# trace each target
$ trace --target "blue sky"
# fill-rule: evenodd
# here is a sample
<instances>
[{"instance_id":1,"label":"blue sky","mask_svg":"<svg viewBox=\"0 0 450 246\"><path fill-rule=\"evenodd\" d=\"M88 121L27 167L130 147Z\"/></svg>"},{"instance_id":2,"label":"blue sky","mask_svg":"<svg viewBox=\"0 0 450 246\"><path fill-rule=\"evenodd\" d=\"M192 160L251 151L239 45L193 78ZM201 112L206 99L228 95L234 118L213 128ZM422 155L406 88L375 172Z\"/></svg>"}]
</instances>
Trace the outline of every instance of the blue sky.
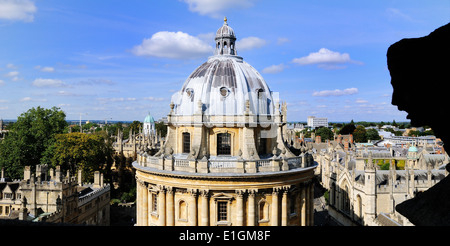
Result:
<instances>
[{"instance_id":1,"label":"blue sky","mask_svg":"<svg viewBox=\"0 0 450 246\"><path fill-rule=\"evenodd\" d=\"M307 116L328 117L329 121L406 121L406 114L390 104L392 89L386 63L386 51L391 44L403 38L422 37L450 21L450 0L404 1L339 1L199 0L110 0L106 1L68 0L0 0L0 119L15 119L30 108L40 106L48 108L56 105L66 112L68 119L128 121L143 120L149 111L157 119L167 115L172 94L180 89L186 78L212 54L216 30L222 26L224 16L228 17L228 23L235 31L238 41L236 47L239 55L261 73L272 91L278 92L288 106L288 121L306 121Z\"/></svg>"}]
</instances>

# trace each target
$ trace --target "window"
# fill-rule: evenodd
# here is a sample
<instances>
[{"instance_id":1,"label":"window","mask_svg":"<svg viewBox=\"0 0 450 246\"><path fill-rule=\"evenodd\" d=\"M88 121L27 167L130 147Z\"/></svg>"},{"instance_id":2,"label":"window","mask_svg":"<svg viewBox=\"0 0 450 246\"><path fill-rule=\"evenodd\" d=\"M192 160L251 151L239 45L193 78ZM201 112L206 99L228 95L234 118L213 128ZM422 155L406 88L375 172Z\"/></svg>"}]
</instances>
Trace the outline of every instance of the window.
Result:
<instances>
[{"instance_id":1,"label":"window","mask_svg":"<svg viewBox=\"0 0 450 246\"><path fill-rule=\"evenodd\" d=\"M189 153L190 151L190 133L185 132L182 134L183 148L183 153Z\"/></svg>"},{"instance_id":2,"label":"window","mask_svg":"<svg viewBox=\"0 0 450 246\"><path fill-rule=\"evenodd\" d=\"M227 221L227 202L225 201L219 201L218 204L218 216L217 221Z\"/></svg>"},{"instance_id":3,"label":"window","mask_svg":"<svg viewBox=\"0 0 450 246\"><path fill-rule=\"evenodd\" d=\"M226 97L229 95L229 91L228 88L224 87L222 87L218 90L220 90L220 93L222 97Z\"/></svg>"},{"instance_id":4,"label":"window","mask_svg":"<svg viewBox=\"0 0 450 246\"><path fill-rule=\"evenodd\" d=\"M267 147L267 138L263 137L262 138L260 133L259 135L259 139L258 152L259 155L263 155L266 154L267 150L266 145Z\"/></svg>"},{"instance_id":5,"label":"window","mask_svg":"<svg viewBox=\"0 0 450 246\"><path fill-rule=\"evenodd\" d=\"M156 193L152 193L152 211L153 213L157 213L157 209L158 203L157 199L158 197Z\"/></svg>"},{"instance_id":6,"label":"window","mask_svg":"<svg viewBox=\"0 0 450 246\"><path fill-rule=\"evenodd\" d=\"M290 214L295 214L296 212L296 197L295 195L291 195L290 198L290 204L289 202L290 208Z\"/></svg>"},{"instance_id":7,"label":"window","mask_svg":"<svg viewBox=\"0 0 450 246\"><path fill-rule=\"evenodd\" d=\"M265 220L267 219L265 215L265 204L266 206L265 202L261 202L259 205L259 220Z\"/></svg>"},{"instance_id":8,"label":"window","mask_svg":"<svg viewBox=\"0 0 450 246\"><path fill-rule=\"evenodd\" d=\"M217 154L220 155L230 155L231 153L231 137L229 133L221 133L217 134Z\"/></svg>"},{"instance_id":9,"label":"window","mask_svg":"<svg viewBox=\"0 0 450 246\"><path fill-rule=\"evenodd\" d=\"M187 221L187 205L185 201L181 200L179 203L179 209L178 213L179 211L178 219L182 221Z\"/></svg>"},{"instance_id":10,"label":"window","mask_svg":"<svg viewBox=\"0 0 450 246\"><path fill-rule=\"evenodd\" d=\"M194 90L191 88L187 88L186 91L187 96L192 99L194 94Z\"/></svg>"}]
</instances>

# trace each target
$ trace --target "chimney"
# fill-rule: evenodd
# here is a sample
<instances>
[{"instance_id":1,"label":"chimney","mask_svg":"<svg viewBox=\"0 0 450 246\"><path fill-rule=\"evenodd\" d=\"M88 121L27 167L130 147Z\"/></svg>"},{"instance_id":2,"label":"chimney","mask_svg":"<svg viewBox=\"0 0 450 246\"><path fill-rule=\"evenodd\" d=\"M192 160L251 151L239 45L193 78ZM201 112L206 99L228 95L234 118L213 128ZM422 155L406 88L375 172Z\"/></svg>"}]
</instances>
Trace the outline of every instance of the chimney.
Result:
<instances>
[{"instance_id":1,"label":"chimney","mask_svg":"<svg viewBox=\"0 0 450 246\"><path fill-rule=\"evenodd\" d=\"M56 167L55 176L55 180L59 182L61 181L61 171L60 166L58 166Z\"/></svg>"},{"instance_id":2,"label":"chimney","mask_svg":"<svg viewBox=\"0 0 450 246\"><path fill-rule=\"evenodd\" d=\"M24 180L29 180L31 177L31 171L30 166L25 166L24 169Z\"/></svg>"},{"instance_id":3,"label":"chimney","mask_svg":"<svg viewBox=\"0 0 450 246\"><path fill-rule=\"evenodd\" d=\"M95 188L99 188L101 187L100 182L101 184L101 176L99 171L95 171L94 176L94 182L93 187Z\"/></svg>"},{"instance_id":4,"label":"chimney","mask_svg":"<svg viewBox=\"0 0 450 246\"><path fill-rule=\"evenodd\" d=\"M80 168L78 171L78 176L77 174L78 178L78 185L81 186L82 186L82 171Z\"/></svg>"}]
</instances>

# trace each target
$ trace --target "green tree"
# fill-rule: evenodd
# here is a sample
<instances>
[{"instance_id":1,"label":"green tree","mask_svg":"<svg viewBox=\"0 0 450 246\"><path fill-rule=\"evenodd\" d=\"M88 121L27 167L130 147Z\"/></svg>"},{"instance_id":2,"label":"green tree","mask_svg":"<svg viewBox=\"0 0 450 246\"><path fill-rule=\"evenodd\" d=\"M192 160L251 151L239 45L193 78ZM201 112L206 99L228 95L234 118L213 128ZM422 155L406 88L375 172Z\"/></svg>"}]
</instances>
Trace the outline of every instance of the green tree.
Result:
<instances>
[{"instance_id":1,"label":"green tree","mask_svg":"<svg viewBox=\"0 0 450 246\"><path fill-rule=\"evenodd\" d=\"M65 113L56 107L49 109L39 107L32 108L20 115L15 123L11 127L10 132L0 144L0 167L5 169L6 175L12 178L21 178L23 174L23 170L24 166L30 166L34 169L35 166L42 163L48 163L51 153L47 149L54 143L56 134L63 133L68 124L65 119Z\"/></svg>"},{"instance_id":2,"label":"green tree","mask_svg":"<svg viewBox=\"0 0 450 246\"><path fill-rule=\"evenodd\" d=\"M346 124L341 128L339 133L343 135L352 134L356 128L352 119L351 122L348 124Z\"/></svg>"},{"instance_id":3,"label":"green tree","mask_svg":"<svg viewBox=\"0 0 450 246\"><path fill-rule=\"evenodd\" d=\"M365 130L364 126L357 126L353 133L353 137L355 142L364 143L362 142L367 142L366 130Z\"/></svg>"},{"instance_id":4,"label":"green tree","mask_svg":"<svg viewBox=\"0 0 450 246\"><path fill-rule=\"evenodd\" d=\"M82 170L84 179L83 181L88 182L93 180L93 175L95 171L102 170L104 167L109 166L105 170L109 169L113 161L113 156L112 141L105 140L106 134L88 134L73 132L74 133L60 134L56 135L56 140L52 147L53 156L51 160L52 168L60 165L63 171L69 170L71 173L75 173L80 169Z\"/></svg>"},{"instance_id":5,"label":"green tree","mask_svg":"<svg viewBox=\"0 0 450 246\"><path fill-rule=\"evenodd\" d=\"M366 136L368 140L378 140L382 138L379 136L378 131L372 128L366 131Z\"/></svg>"},{"instance_id":6,"label":"green tree","mask_svg":"<svg viewBox=\"0 0 450 246\"><path fill-rule=\"evenodd\" d=\"M129 126L130 130L133 130L134 133L138 133L141 128L143 127L143 123L142 123L139 121L133 121Z\"/></svg>"},{"instance_id":7,"label":"green tree","mask_svg":"<svg viewBox=\"0 0 450 246\"><path fill-rule=\"evenodd\" d=\"M161 137L165 137L167 133L167 125L164 124L164 122L157 122L156 121L155 126L156 131L160 132L161 136L160 134Z\"/></svg>"},{"instance_id":8,"label":"green tree","mask_svg":"<svg viewBox=\"0 0 450 246\"><path fill-rule=\"evenodd\" d=\"M318 128L315 133L316 136L320 136L322 140L334 140L334 135L332 131L329 128L325 127L320 127L322 128Z\"/></svg>"}]
</instances>

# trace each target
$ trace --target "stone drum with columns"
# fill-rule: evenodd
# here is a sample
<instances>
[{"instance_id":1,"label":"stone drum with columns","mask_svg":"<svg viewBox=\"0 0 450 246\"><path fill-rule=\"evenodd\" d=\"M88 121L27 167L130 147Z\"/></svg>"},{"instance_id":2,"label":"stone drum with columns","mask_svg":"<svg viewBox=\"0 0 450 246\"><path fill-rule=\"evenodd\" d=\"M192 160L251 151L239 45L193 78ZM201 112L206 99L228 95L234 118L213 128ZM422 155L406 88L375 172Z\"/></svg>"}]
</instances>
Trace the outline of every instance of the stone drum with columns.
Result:
<instances>
[{"instance_id":1,"label":"stone drum with columns","mask_svg":"<svg viewBox=\"0 0 450 246\"><path fill-rule=\"evenodd\" d=\"M145 151L140 151L133 166L136 170L137 190L137 225L183 226L187 225L200 226L230 225L237 226L260 226L313 225L313 178L316 165L310 153L304 151L298 156L292 153L284 138L286 130L286 104L280 101L277 92L272 92L258 71L238 56L235 44L236 35L225 19L223 26L218 29L215 39L216 49L214 54L188 77L180 90L173 95L167 120L168 130L166 139L157 153L153 155Z\"/></svg>"}]
</instances>

